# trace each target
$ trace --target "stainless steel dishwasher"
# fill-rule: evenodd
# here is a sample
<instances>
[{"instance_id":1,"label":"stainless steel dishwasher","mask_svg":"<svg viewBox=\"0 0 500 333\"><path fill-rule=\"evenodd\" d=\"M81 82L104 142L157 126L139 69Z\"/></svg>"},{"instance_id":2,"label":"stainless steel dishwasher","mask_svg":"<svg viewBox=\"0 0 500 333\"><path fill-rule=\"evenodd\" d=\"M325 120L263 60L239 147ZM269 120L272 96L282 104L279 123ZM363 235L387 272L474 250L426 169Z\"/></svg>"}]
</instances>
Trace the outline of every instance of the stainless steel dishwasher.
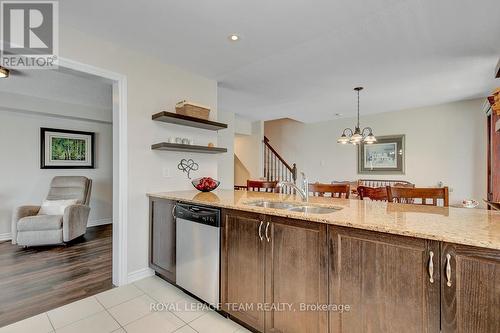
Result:
<instances>
[{"instance_id":1,"label":"stainless steel dishwasher","mask_svg":"<svg viewBox=\"0 0 500 333\"><path fill-rule=\"evenodd\" d=\"M220 301L219 290L220 268L220 210L218 209L186 204L177 204L175 208L176 224L176 284L206 302L216 307Z\"/></svg>"}]
</instances>

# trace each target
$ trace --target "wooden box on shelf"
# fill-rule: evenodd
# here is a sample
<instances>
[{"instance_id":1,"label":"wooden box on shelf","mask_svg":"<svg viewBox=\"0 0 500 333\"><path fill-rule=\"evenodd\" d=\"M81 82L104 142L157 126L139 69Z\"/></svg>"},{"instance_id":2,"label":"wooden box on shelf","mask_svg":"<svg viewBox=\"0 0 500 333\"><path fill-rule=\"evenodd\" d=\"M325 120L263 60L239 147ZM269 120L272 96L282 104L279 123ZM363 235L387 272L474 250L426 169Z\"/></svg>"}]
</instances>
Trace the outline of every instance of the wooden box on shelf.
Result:
<instances>
[{"instance_id":1,"label":"wooden box on shelf","mask_svg":"<svg viewBox=\"0 0 500 333\"><path fill-rule=\"evenodd\" d=\"M181 115L193 117L201 119L208 120L209 118L210 109L184 100L176 104L176 113Z\"/></svg>"}]
</instances>

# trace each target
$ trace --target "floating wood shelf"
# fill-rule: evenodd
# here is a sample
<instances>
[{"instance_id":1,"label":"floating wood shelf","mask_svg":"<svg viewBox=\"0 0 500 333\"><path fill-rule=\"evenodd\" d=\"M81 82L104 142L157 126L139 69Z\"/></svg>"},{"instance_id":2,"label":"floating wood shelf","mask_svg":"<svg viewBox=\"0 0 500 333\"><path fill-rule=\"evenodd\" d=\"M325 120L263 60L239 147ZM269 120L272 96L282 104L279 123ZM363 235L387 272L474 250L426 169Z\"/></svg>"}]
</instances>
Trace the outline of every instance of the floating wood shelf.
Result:
<instances>
[{"instance_id":1,"label":"floating wood shelf","mask_svg":"<svg viewBox=\"0 0 500 333\"><path fill-rule=\"evenodd\" d=\"M163 142L161 143L153 144L151 147L152 150L176 151L179 152L188 152L203 153L212 154L223 153L228 152L226 148L211 147L205 146L191 145L172 143Z\"/></svg>"},{"instance_id":2,"label":"floating wood shelf","mask_svg":"<svg viewBox=\"0 0 500 333\"><path fill-rule=\"evenodd\" d=\"M170 112L163 111L152 115L152 120L192 127L197 128L210 130L214 130L214 131L227 128L227 124L220 123L208 120L201 119Z\"/></svg>"}]
</instances>

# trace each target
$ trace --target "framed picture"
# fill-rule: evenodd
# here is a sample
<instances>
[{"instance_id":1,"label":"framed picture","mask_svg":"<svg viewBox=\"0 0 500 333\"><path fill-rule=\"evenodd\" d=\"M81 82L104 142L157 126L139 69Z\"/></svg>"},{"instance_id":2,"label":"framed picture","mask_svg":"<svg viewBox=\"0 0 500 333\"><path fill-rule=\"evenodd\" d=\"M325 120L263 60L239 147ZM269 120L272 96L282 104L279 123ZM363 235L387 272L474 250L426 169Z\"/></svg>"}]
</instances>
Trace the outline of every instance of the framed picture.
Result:
<instances>
[{"instance_id":1,"label":"framed picture","mask_svg":"<svg viewBox=\"0 0 500 333\"><path fill-rule=\"evenodd\" d=\"M404 164L405 154L405 149L404 145L405 137L404 135L395 135L393 136L385 136L377 137L377 142L373 144L361 144L358 148L358 174L405 174Z\"/></svg>"},{"instance_id":2,"label":"framed picture","mask_svg":"<svg viewBox=\"0 0 500 333\"><path fill-rule=\"evenodd\" d=\"M94 143L95 133L69 130L46 128L41 128L41 169L74 169L95 168L94 155Z\"/></svg>"}]
</instances>

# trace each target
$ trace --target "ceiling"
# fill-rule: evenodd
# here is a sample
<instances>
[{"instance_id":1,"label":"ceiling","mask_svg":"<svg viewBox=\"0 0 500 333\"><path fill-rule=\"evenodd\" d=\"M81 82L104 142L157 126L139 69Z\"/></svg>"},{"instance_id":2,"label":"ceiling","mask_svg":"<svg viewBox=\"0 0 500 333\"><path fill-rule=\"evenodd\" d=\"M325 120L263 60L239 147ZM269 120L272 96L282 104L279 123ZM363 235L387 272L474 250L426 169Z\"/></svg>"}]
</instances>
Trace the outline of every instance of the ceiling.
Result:
<instances>
[{"instance_id":1,"label":"ceiling","mask_svg":"<svg viewBox=\"0 0 500 333\"><path fill-rule=\"evenodd\" d=\"M308 122L332 119L338 112L344 117L355 116L355 95L351 88L360 85L366 86L361 98L362 113L378 113L485 96L499 81L494 79L494 70L500 56L500 1L496 0L275 0L219 0L215 1L173 0L144 0L140 2L113 0L65 0L60 2L60 19L62 23L121 45L145 52L164 61L219 81L219 109L258 119L266 120L287 117ZM227 37L233 33L241 35L241 41L231 43Z\"/></svg>"},{"instance_id":2,"label":"ceiling","mask_svg":"<svg viewBox=\"0 0 500 333\"><path fill-rule=\"evenodd\" d=\"M62 68L58 70L17 70L11 71L9 78L0 80L0 93L7 93L13 95L7 95L3 94L2 96L11 96L15 98L20 95L33 97L48 100L92 107L103 111L111 113L112 107L112 84L101 79L82 73ZM67 110L68 115L74 116L71 109Z\"/></svg>"}]
</instances>

